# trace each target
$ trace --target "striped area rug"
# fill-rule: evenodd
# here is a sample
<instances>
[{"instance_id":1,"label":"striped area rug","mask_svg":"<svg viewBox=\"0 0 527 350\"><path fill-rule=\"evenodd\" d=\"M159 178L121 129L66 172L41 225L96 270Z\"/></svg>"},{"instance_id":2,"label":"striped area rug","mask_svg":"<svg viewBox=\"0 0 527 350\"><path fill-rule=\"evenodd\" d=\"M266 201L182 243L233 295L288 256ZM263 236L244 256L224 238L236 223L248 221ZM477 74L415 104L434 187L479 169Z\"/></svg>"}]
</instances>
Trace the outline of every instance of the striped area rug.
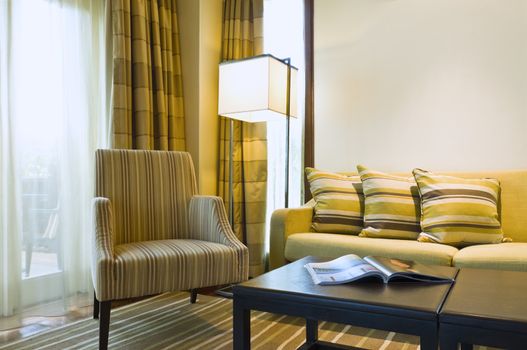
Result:
<instances>
[{"instance_id":1,"label":"striped area rug","mask_svg":"<svg viewBox=\"0 0 527 350\"><path fill-rule=\"evenodd\" d=\"M189 293L181 292L164 294L112 310L110 328L109 349L139 349L143 350L158 349L232 349L232 300L199 294L197 304L189 304ZM278 350L295 349L301 345L305 339L304 320L299 318L260 312L252 312L251 333L252 349L261 349ZM31 349L98 349L98 320L85 319L29 337L0 347L0 349L26 350ZM321 322L319 332L320 339L369 349L401 350L408 349L418 349L419 339L413 336L330 323Z\"/></svg>"}]
</instances>

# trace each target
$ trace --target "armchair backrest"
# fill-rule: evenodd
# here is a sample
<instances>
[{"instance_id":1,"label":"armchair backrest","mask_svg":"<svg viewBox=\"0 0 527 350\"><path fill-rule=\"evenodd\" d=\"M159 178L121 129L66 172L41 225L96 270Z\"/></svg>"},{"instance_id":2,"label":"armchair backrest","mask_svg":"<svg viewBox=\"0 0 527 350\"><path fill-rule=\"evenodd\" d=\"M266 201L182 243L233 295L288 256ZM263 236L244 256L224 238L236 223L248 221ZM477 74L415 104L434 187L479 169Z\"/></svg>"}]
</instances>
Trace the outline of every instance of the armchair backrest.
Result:
<instances>
[{"instance_id":1,"label":"armchair backrest","mask_svg":"<svg viewBox=\"0 0 527 350\"><path fill-rule=\"evenodd\" d=\"M188 205L191 197L197 193L197 187L192 160L189 153L185 152L153 151L139 150L96 150L96 197L105 197L111 200L113 212L113 241L115 245L142 241L181 238L186 238L188 234Z\"/></svg>"}]
</instances>

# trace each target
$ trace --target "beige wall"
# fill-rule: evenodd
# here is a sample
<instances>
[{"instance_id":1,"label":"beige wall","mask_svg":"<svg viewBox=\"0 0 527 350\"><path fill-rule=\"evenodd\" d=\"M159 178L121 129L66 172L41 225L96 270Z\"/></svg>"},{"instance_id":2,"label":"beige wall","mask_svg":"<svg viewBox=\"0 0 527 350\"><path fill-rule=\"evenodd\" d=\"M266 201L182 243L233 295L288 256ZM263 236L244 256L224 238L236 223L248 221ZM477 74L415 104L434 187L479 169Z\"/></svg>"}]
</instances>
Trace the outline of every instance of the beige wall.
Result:
<instances>
[{"instance_id":1,"label":"beige wall","mask_svg":"<svg viewBox=\"0 0 527 350\"><path fill-rule=\"evenodd\" d=\"M437 170L475 170L517 168L527 168L527 0L315 0L315 154L317 167L335 170L350 170L358 163L388 171L400 170L407 171L417 166Z\"/></svg>"},{"instance_id":2,"label":"beige wall","mask_svg":"<svg viewBox=\"0 0 527 350\"><path fill-rule=\"evenodd\" d=\"M221 57L222 0L177 0L178 16L180 31L183 83L185 103L187 149L191 154L194 160L200 193L205 194L215 195L217 191L217 180L219 121L217 109L218 67Z\"/></svg>"}]
</instances>

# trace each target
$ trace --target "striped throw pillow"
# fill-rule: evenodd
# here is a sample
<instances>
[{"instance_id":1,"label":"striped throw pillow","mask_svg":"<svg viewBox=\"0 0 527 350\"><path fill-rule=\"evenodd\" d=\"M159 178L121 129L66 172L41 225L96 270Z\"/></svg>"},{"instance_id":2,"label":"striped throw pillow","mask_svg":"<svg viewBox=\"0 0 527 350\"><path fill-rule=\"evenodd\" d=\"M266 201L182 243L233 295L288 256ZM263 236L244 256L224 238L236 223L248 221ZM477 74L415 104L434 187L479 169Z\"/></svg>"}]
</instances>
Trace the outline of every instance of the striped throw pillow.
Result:
<instances>
[{"instance_id":1,"label":"striped throw pillow","mask_svg":"<svg viewBox=\"0 0 527 350\"><path fill-rule=\"evenodd\" d=\"M416 239L420 231L420 200L417 186L413 177L403 177L387 174L369 169L360 165L357 168L362 181L365 199L364 228L359 236L367 237L409 239Z\"/></svg>"},{"instance_id":2,"label":"striped throw pillow","mask_svg":"<svg viewBox=\"0 0 527 350\"><path fill-rule=\"evenodd\" d=\"M357 234L361 232L363 223L363 208L364 202L362 191L362 185L359 176L349 176L328 172L322 171L312 168L306 168L307 179L310 185L311 192L315 200L314 215L312 226L313 230L317 232L332 233Z\"/></svg>"},{"instance_id":3,"label":"striped throw pillow","mask_svg":"<svg viewBox=\"0 0 527 350\"><path fill-rule=\"evenodd\" d=\"M417 240L424 242L435 242L458 246L464 246L473 244L498 243L502 241L503 237L498 211L498 204L500 192L500 185L497 179L467 179L434 174L420 169L414 169L413 173L419 188L422 202L422 215L421 222L422 232Z\"/></svg>"}]
</instances>

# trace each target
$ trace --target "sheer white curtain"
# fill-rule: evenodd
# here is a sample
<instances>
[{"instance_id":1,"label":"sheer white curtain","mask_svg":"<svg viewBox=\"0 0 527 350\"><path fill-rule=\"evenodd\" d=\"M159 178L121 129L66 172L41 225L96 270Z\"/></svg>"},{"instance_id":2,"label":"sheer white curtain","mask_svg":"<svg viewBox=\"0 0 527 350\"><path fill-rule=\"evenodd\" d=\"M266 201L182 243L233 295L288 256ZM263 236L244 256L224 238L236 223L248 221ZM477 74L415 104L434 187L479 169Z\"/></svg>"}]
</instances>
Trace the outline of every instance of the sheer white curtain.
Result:
<instances>
[{"instance_id":1,"label":"sheer white curtain","mask_svg":"<svg viewBox=\"0 0 527 350\"><path fill-rule=\"evenodd\" d=\"M9 315L20 311L25 307L51 300L64 299L77 293L91 291L90 264L91 204L94 182L94 150L107 144L107 93L105 45L105 1L77 0L0 0L0 239L0 315Z\"/></svg>"},{"instance_id":2,"label":"sheer white curtain","mask_svg":"<svg viewBox=\"0 0 527 350\"><path fill-rule=\"evenodd\" d=\"M302 204L303 154L304 95L303 93L305 84L304 73L303 0L264 0L264 47L265 53L269 53L279 58L291 58L292 65L298 68L298 92L297 101L298 118L291 118L290 129L290 143L289 164L290 168L289 183L289 207L297 207ZM285 199L286 122L285 117L282 121L267 122L268 152L268 188L267 211L267 244L269 244L269 225L272 212L276 209L284 207Z\"/></svg>"}]
</instances>

